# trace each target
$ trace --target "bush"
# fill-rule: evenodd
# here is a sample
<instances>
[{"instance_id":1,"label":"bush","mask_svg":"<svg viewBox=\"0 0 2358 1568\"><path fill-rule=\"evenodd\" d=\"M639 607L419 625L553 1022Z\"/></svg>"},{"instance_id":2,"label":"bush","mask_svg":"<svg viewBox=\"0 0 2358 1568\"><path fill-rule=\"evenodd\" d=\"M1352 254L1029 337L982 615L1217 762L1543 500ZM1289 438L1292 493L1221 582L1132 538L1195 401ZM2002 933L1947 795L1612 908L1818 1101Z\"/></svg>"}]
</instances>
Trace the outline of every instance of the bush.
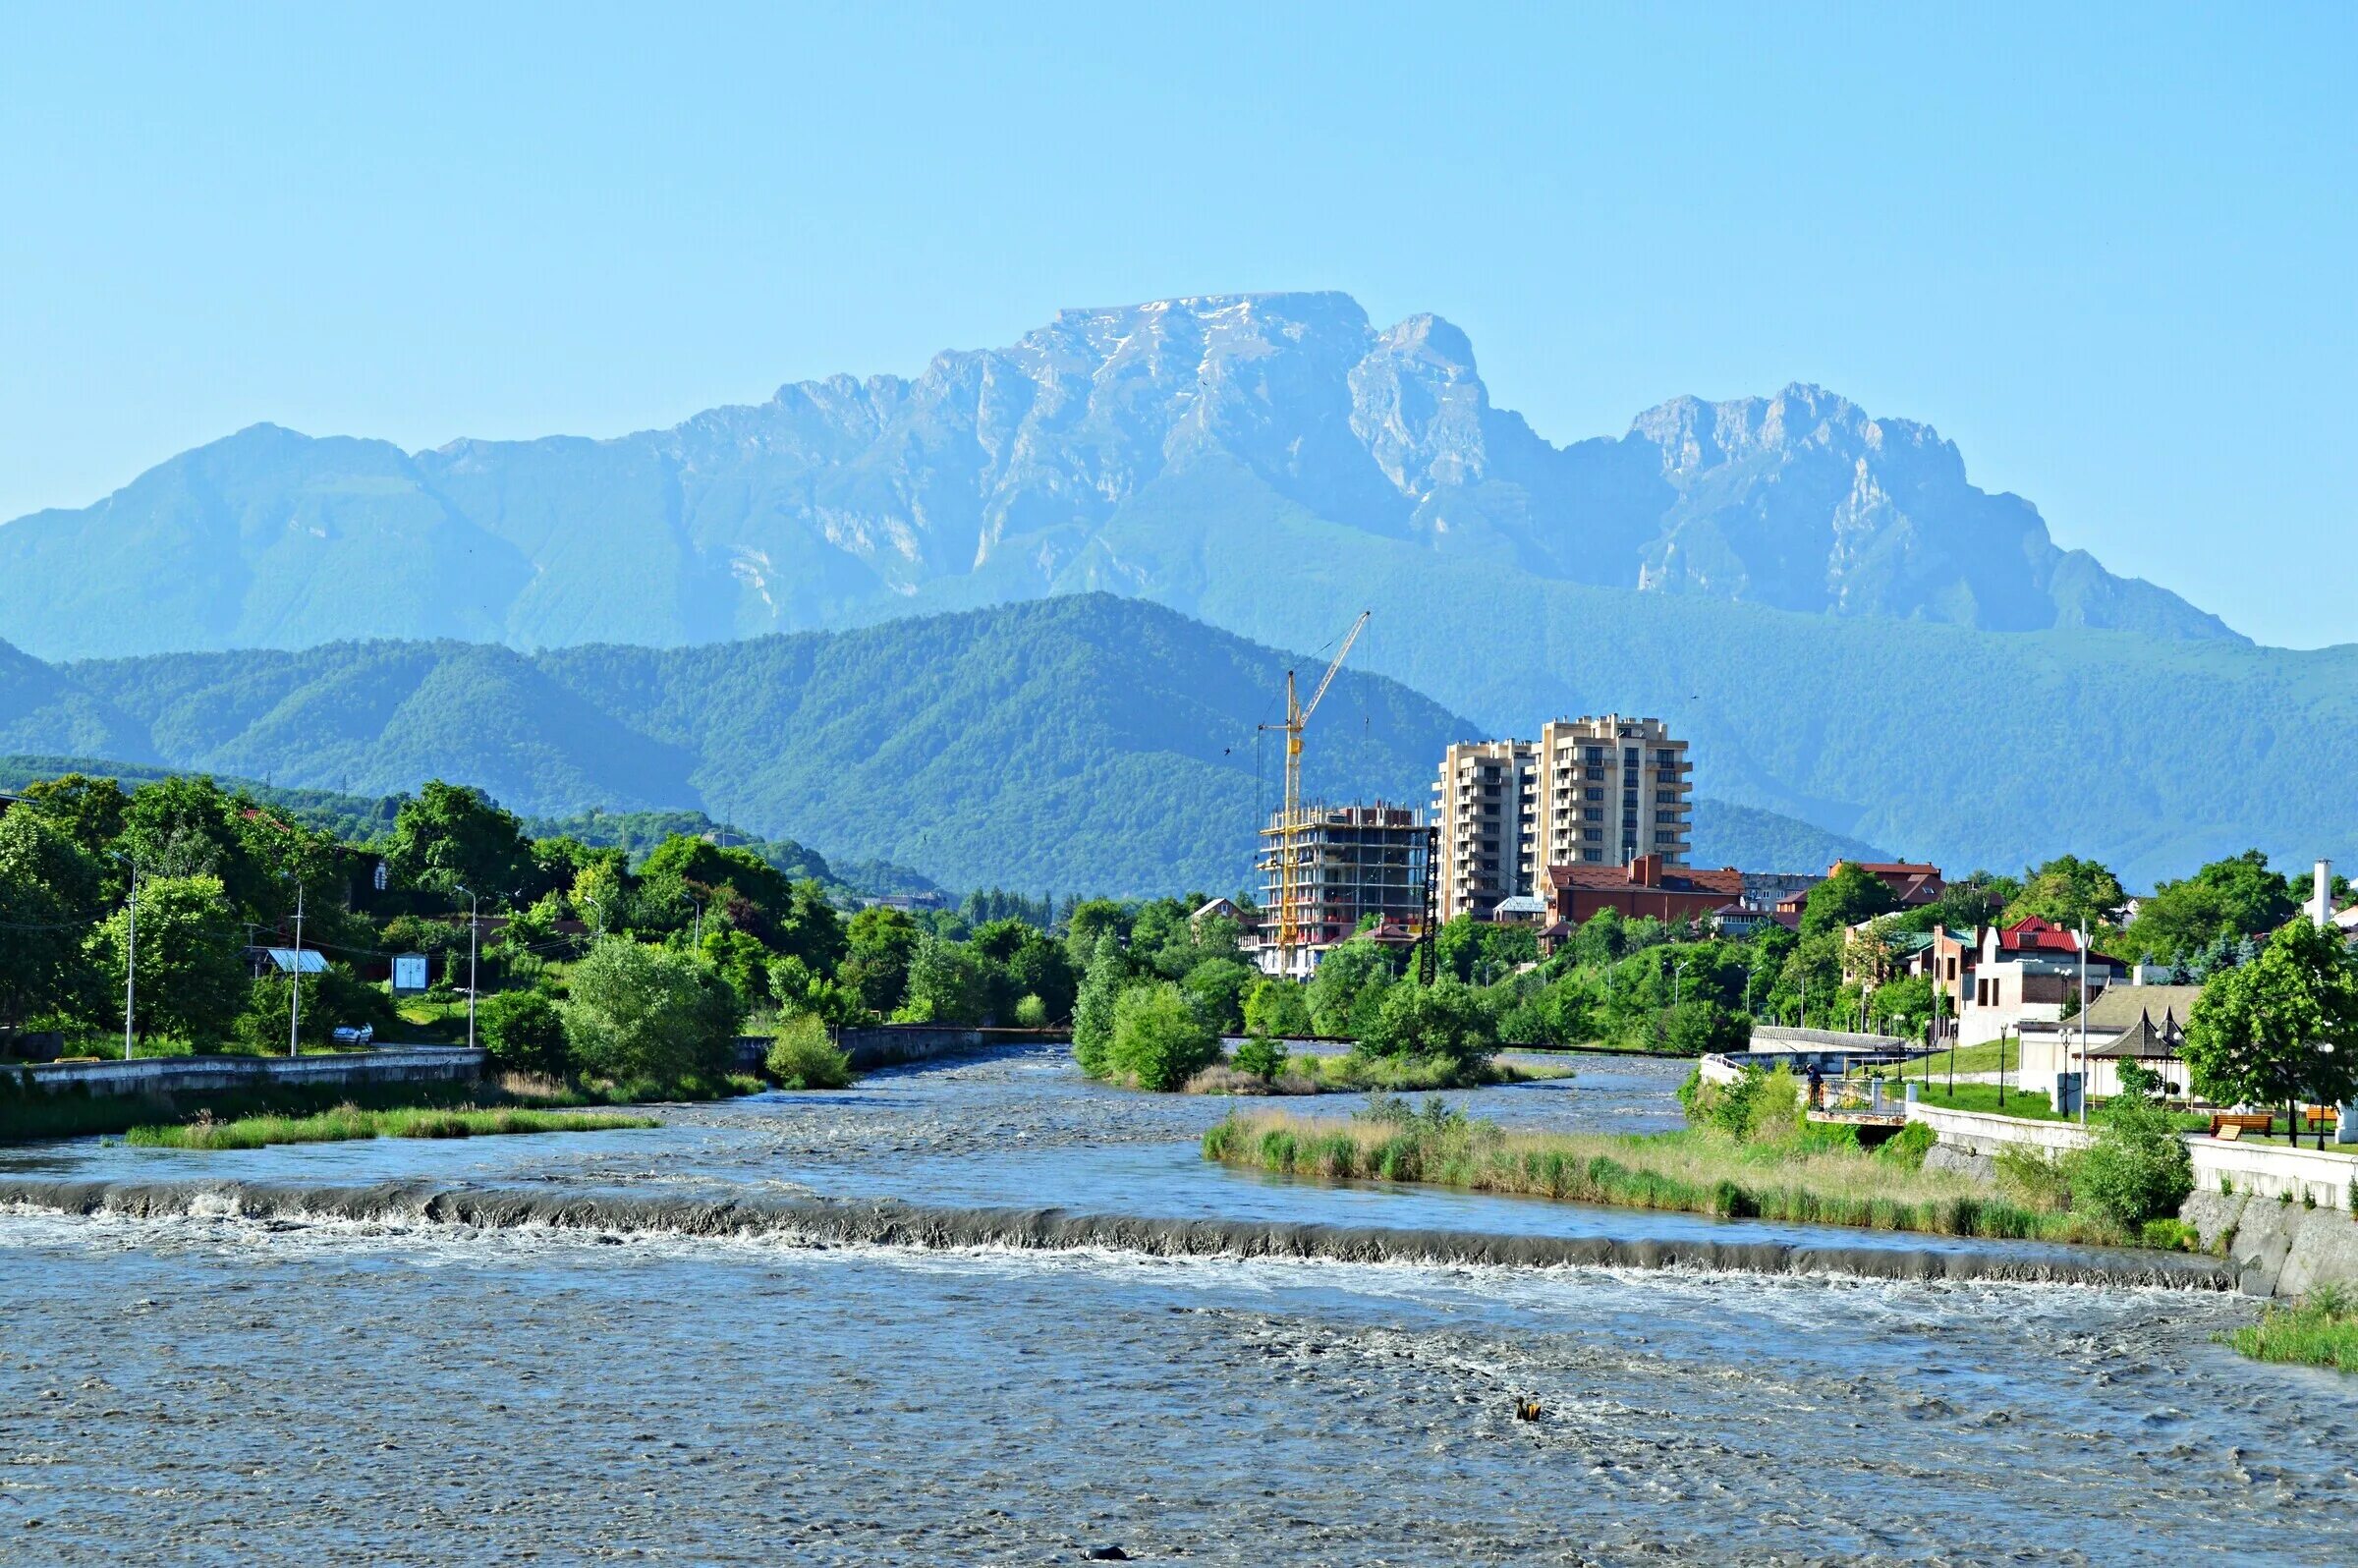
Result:
<instances>
[{"instance_id":1,"label":"bush","mask_svg":"<svg viewBox=\"0 0 2358 1568\"><path fill-rule=\"evenodd\" d=\"M1168 1091L1179 1089L1199 1070L1219 1058L1219 1045L1213 1032L1203 1023L1176 982L1162 981L1136 985L1122 992L1115 1004L1106 1066L1110 1072L1148 1090Z\"/></svg>"},{"instance_id":2,"label":"bush","mask_svg":"<svg viewBox=\"0 0 2358 1568\"><path fill-rule=\"evenodd\" d=\"M1312 1033L1311 1016L1305 987L1296 982L1271 977L1263 977L1255 982L1244 998L1244 1024L1249 1033L1277 1038L1305 1036Z\"/></svg>"},{"instance_id":3,"label":"bush","mask_svg":"<svg viewBox=\"0 0 2358 1568\"><path fill-rule=\"evenodd\" d=\"M1929 1124L1911 1121L1875 1150L1877 1156L1911 1169L1921 1169L1927 1155L1938 1140Z\"/></svg>"},{"instance_id":4,"label":"bush","mask_svg":"<svg viewBox=\"0 0 2358 1568\"><path fill-rule=\"evenodd\" d=\"M1239 1045L1232 1054L1231 1062L1237 1071L1269 1083L1284 1071L1289 1054L1281 1045L1264 1035L1255 1035Z\"/></svg>"},{"instance_id":5,"label":"bush","mask_svg":"<svg viewBox=\"0 0 2358 1568\"><path fill-rule=\"evenodd\" d=\"M791 1090L829 1090L846 1088L852 1080L847 1054L834 1045L824 1022L814 1014L800 1013L783 1020L765 1059L765 1069L781 1088Z\"/></svg>"},{"instance_id":6,"label":"bush","mask_svg":"<svg viewBox=\"0 0 2358 1568\"><path fill-rule=\"evenodd\" d=\"M1013 1012L1013 1022L1018 1027L1028 1029L1042 1029L1048 1024L1048 1012L1045 1002L1036 993L1027 993L1017 1003Z\"/></svg>"},{"instance_id":7,"label":"bush","mask_svg":"<svg viewBox=\"0 0 2358 1568\"><path fill-rule=\"evenodd\" d=\"M1693 1056L1745 1050L1750 1043L1750 1021L1708 999L1686 1001L1657 1014L1655 1047L1670 1054Z\"/></svg>"},{"instance_id":8,"label":"bush","mask_svg":"<svg viewBox=\"0 0 2358 1568\"><path fill-rule=\"evenodd\" d=\"M496 993L482 999L477 1006L477 1036L492 1061L509 1070L557 1077L567 1076L572 1064L564 1023L553 1001L538 991L523 990Z\"/></svg>"},{"instance_id":9,"label":"bush","mask_svg":"<svg viewBox=\"0 0 2358 1568\"><path fill-rule=\"evenodd\" d=\"M2152 1096L2146 1077L2124 1074L2124 1090L2097 1112L2098 1131L2094 1143L2075 1160L2071 1179L2074 1196L2126 1229L2136 1230L2150 1220L2174 1215L2193 1189L2190 1156L2165 1108Z\"/></svg>"},{"instance_id":10,"label":"bush","mask_svg":"<svg viewBox=\"0 0 2358 1568\"><path fill-rule=\"evenodd\" d=\"M739 1019L737 995L709 967L684 951L647 946L620 936L599 939L572 974L570 998L560 1010L579 1069L623 1083L644 1081L666 1087L694 1078L718 1079L730 1068L729 1050Z\"/></svg>"},{"instance_id":11,"label":"bush","mask_svg":"<svg viewBox=\"0 0 2358 1568\"><path fill-rule=\"evenodd\" d=\"M2073 1161L2058 1160L2037 1146L2009 1144L2000 1148L1993 1158L1995 1179L2001 1194L2035 1211L2052 1212L2071 1207Z\"/></svg>"},{"instance_id":12,"label":"bush","mask_svg":"<svg viewBox=\"0 0 2358 1568\"><path fill-rule=\"evenodd\" d=\"M1384 991L1373 1022L1359 1033L1358 1047L1363 1054L1379 1057L1437 1057L1465 1068L1487 1062L1498 1043L1495 1021L1482 993L1455 980L1444 976L1429 986L1403 982Z\"/></svg>"}]
</instances>

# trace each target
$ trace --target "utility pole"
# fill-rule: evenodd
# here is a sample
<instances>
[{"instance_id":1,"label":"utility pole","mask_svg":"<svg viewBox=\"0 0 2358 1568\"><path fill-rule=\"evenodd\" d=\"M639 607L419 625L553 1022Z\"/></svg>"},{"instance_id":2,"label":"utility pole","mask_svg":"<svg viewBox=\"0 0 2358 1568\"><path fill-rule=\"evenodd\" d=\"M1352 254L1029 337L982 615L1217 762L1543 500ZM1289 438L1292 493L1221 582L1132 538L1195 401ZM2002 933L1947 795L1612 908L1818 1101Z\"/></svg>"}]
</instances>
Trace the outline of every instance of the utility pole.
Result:
<instances>
[{"instance_id":1,"label":"utility pole","mask_svg":"<svg viewBox=\"0 0 2358 1568\"><path fill-rule=\"evenodd\" d=\"M2084 1127L2088 1118L2089 1082L2088 1077L2088 931L2084 916L2078 928L2080 968L2079 992L2079 1041L2080 1079L2078 1094L2079 1121Z\"/></svg>"},{"instance_id":2,"label":"utility pole","mask_svg":"<svg viewBox=\"0 0 2358 1568\"><path fill-rule=\"evenodd\" d=\"M299 875L296 879L298 895L294 928L294 952L291 967L291 1008L289 1056L297 1056L300 1052L300 998L303 947L304 889Z\"/></svg>"}]
</instances>

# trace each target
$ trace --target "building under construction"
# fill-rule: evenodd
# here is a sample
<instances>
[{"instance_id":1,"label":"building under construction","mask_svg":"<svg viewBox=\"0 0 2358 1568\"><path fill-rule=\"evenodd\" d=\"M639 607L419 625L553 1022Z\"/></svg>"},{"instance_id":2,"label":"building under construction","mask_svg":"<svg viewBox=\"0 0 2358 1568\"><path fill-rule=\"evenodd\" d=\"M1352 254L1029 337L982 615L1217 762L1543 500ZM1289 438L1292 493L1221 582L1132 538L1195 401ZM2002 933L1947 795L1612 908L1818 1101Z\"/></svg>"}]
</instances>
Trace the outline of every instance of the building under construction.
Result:
<instances>
[{"instance_id":1,"label":"building under construction","mask_svg":"<svg viewBox=\"0 0 2358 1568\"><path fill-rule=\"evenodd\" d=\"M1267 974L1306 978L1328 949L1350 938L1369 916L1376 919L1376 940L1406 946L1425 928L1431 832L1420 810L1377 802L1373 805L1308 806L1274 811L1262 833L1257 865L1261 876L1263 909L1259 963Z\"/></svg>"}]
</instances>

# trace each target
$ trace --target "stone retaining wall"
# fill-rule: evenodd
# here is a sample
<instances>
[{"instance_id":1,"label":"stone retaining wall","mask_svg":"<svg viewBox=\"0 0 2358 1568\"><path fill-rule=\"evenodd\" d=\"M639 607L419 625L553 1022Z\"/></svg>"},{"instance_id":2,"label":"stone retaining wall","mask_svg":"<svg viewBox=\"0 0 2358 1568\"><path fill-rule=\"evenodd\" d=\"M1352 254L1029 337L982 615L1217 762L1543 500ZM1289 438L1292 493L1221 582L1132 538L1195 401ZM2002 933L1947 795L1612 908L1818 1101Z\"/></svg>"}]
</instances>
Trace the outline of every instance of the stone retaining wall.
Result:
<instances>
[{"instance_id":1,"label":"stone retaining wall","mask_svg":"<svg viewBox=\"0 0 2358 1568\"><path fill-rule=\"evenodd\" d=\"M2198 1192L2224 1193L2231 1187L2233 1194L2270 1199L2289 1199L2293 1204L2347 1210L2352 1181L2358 1180L2358 1154L2220 1140L2197 1135L2186 1138Z\"/></svg>"},{"instance_id":2,"label":"stone retaining wall","mask_svg":"<svg viewBox=\"0 0 2358 1568\"><path fill-rule=\"evenodd\" d=\"M1935 1107L1920 1101L1909 1101L1905 1107L1908 1121L1929 1124L1941 1146L1956 1148L1974 1156L1992 1156L2007 1146L2030 1146L2057 1154L2088 1146L2093 1136L2075 1123L2054 1122Z\"/></svg>"}]
</instances>

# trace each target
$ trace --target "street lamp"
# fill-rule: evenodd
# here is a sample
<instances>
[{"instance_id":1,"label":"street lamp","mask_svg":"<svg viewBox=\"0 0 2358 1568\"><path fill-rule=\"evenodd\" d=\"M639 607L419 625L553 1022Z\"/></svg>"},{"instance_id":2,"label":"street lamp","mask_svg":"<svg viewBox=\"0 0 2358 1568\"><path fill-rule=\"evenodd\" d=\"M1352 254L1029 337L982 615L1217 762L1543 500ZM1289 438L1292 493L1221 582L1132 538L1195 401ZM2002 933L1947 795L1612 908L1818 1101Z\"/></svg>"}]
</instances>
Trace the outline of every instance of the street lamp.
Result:
<instances>
[{"instance_id":1,"label":"street lamp","mask_svg":"<svg viewBox=\"0 0 2358 1568\"><path fill-rule=\"evenodd\" d=\"M477 895L467 887L458 884L454 889L470 897L470 951L468 1028L468 1048L473 1049L476 1045L476 1021L478 940L477 910L479 903Z\"/></svg>"},{"instance_id":2,"label":"street lamp","mask_svg":"<svg viewBox=\"0 0 2358 1568\"><path fill-rule=\"evenodd\" d=\"M299 874L294 874L297 896L294 929L294 947L290 970L291 978L290 1057L299 1055L300 1020L300 997L303 946L302 930L304 915L304 888Z\"/></svg>"},{"instance_id":3,"label":"street lamp","mask_svg":"<svg viewBox=\"0 0 2358 1568\"><path fill-rule=\"evenodd\" d=\"M128 900L128 926L126 978L126 1011L124 1044L124 1060L132 1060L135 1049L134 1020L136 997L137 909L140 868L135 857L123 854L120 858L131 867L131 879Z\"/></svg>"}]
</instances>

